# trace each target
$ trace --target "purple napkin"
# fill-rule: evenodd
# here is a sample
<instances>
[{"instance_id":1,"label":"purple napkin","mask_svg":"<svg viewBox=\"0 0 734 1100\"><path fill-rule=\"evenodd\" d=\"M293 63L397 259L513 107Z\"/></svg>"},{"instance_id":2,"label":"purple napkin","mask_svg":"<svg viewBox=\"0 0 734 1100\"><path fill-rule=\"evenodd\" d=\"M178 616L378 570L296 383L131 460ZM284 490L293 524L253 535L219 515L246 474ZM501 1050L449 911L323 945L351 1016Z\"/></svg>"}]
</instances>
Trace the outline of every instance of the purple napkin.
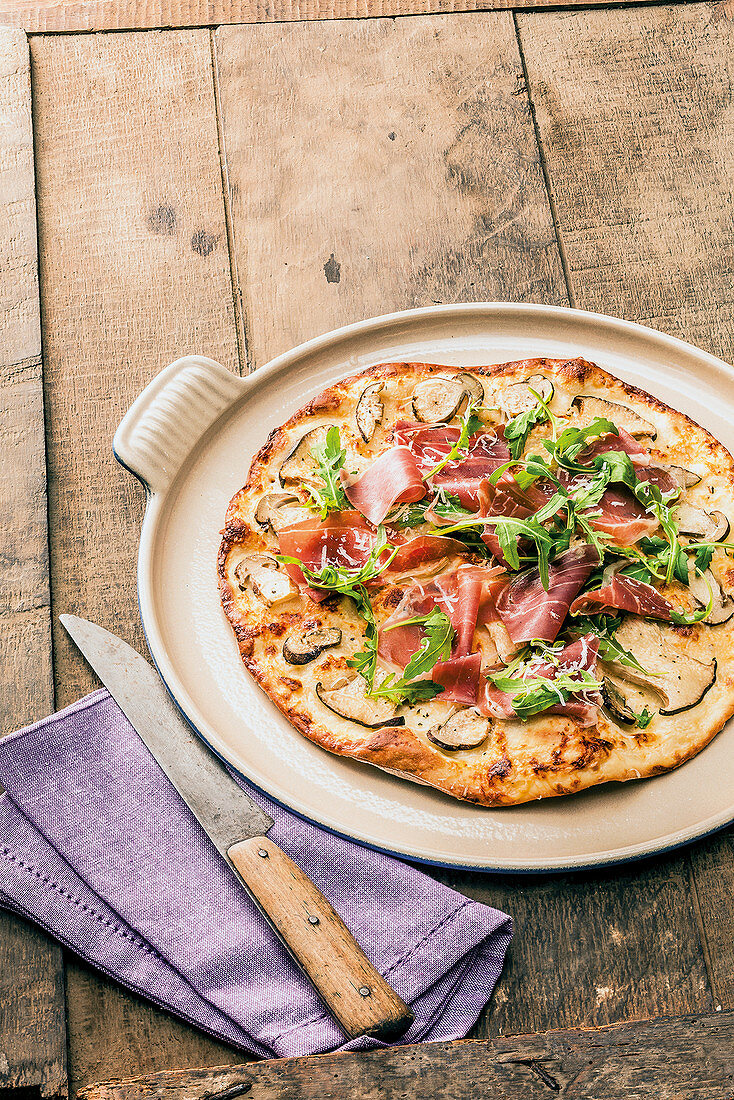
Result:
<instances>
[{"instance_id":1,"label":"purple napkin","mask_svg":"<svg viewBox=\"0 0 734 1100\"><path fill-rule=\"evenodd\" d=\"M385 1044L363 1038L349 1043L291 960L107 692L101 689L57 714L0 741L0 780L8 792L0 798L0 905L28 917L98 969L202 1029L258 1055L290 1057L340 1048L363 1049ZM511 920L507 915L468 899L401 862L336 837L293 816L238 779L276 822L269 835L303 868L334 905L373 962L414 1010L416 1020L401 1042L461 1038L467 1033L493 991L511 935Z\"/></svg>"}]
</instances>

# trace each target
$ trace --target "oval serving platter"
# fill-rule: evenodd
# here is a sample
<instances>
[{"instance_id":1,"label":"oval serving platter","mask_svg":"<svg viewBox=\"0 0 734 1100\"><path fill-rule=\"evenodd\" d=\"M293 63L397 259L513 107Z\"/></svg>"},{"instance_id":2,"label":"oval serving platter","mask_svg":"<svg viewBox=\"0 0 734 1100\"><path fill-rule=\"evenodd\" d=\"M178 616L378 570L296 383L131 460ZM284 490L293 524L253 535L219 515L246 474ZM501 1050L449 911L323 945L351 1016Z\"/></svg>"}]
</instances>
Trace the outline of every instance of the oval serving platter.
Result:
<instances>
[{"instance_id":1,"label":"oval serving platter","mask_svg":"<svg viewBox=\"0 0 734 1100\"><path fill-rule=\"evenodd\" d=\"M360 322L303 344L242 380L209 359L191 356L170 365L141 394L121 423L113 441L117 458L147 486L148 504L141 534L138 568L140 611L151 652L164 681L189 722L217 753L268 795L307 819L369 846L410 858L454 867L502 871L545 871L606 865L665 851L711 832L734 820L734 723L730 723L699 755L679 769L651 780L607 785L577 795L499 809L477 807L318 748L296 732L243 668L231 630L220 608L215 560L228 501L245 481L251 458L271 430L331 382L381 361L425 361L470 367L533 357L584 357L692 416L734 452L734 369L686 343L629 322L565 308L483 302L415 310Z\"/></svg>"}]
</instances>

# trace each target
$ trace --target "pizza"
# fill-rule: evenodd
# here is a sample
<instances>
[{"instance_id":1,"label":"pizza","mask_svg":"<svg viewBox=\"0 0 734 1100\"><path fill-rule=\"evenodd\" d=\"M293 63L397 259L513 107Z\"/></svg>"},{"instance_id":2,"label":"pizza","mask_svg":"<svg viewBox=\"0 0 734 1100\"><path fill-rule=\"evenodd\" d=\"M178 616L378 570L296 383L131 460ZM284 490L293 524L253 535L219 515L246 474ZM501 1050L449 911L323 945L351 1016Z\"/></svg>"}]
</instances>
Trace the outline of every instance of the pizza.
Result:
<instances>
[{"instance_id":1,"label":"pizza","mask_svg":"<svg viewBox=\"0 0 734 1100\"><path fill-rule=\"evenodd\" d=\"M734 459L720 443L691 419L586 360L536 359L468 369L421 363L384 363L337 382L275 429L252 461L246 484L229 503L218 559L221 601L246 667L299 733L334 754L354 758L483 806L505 806L667 772L699 753L734 712L734 544L727 541L734 508Z\"/></svg>"}]
</instances>

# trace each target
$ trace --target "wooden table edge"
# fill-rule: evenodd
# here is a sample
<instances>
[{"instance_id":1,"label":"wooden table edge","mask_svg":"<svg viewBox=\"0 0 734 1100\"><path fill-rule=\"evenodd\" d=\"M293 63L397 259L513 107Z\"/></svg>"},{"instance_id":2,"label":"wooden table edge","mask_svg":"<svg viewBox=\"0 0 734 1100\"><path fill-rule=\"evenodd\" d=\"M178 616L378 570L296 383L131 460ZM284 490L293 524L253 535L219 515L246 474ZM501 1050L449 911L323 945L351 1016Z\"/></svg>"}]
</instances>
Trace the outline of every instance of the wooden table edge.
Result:
<instances>
[{"instance_id":1,"label":"wooden table edge","mask_svg":"<svg viewBox=\"0 0 734 1100\"><path fill-rule=\"evenodd\" d=\"M667 1085L690 1088L685 1094L691 1100L699 1095L708 1097L711 1085L730 1086L734 1096L734 1077L726 1071L727 1047L731 1052L734 1042L734 1010L611 1023L600 1027L582 1027L487 1039L469 1039L398 1046L363 1052L339 1052L158 1073L91 1084L78 1091L78 1100L145 1100L166 1096L166 1100L227 1100L250 1092L257 1084L259 1097L270 1096L269 1089L296 1088L312 1079L325 1083L341 1097L359 1096L370 1079L381 1082L380 1096L391 1097L390 1080L420 1076L422 1100L443 1096L447 1066L465 1077L470 1075L476 1087L507 1086L514 1077L527 1082L534 1077L551 1091L563 1091L567 1082L562 1081L564 1059L584 1058L592 1082L603 1068L605 1081L616 1062L626 1071L618 1080L621 1090L606 1098L638 1095L639 1079L630 1080L629 1093L624 1090L623 1076L659 1055L659 1078L648 1083L658 1088L658 1100L675 1095L664 1090ZM680 1081L681 1064L690 1063L691 1081ZM722 1051L721 1067L716 1065L715 1051ZM272 1091L273 1100L284 1093ZM435 1074L435 1094L430 1079Z\"/></svg>"}]
</instances>

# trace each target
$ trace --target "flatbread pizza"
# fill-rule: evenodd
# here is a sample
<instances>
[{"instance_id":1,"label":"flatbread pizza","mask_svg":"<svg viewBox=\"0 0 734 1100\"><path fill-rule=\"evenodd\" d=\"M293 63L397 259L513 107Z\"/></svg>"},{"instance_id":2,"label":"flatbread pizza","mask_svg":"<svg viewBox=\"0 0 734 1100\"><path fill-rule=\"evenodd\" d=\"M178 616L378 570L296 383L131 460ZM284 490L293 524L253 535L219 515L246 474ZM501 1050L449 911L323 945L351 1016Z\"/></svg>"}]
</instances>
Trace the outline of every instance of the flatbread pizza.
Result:
<instances>
[{"instance_id":1,"label":"flatbread pizza","mask_svg":"<svg viewBox=\"0 0 734 1100\"><path fill-rule=\"evenodd\" d=\"M584 360L534 359L468 370L426 363L384 363L335 383L273 432L253 460L246 483L229 504L218 559L220 593L246 668L300 733L332 753L363 761L483 806L503 806L576 792L598 784L657 775L686 762L706 745L734 712L734 544L727 541L734 508L734 459L720 443L690 418Z\"/></svg>"}]
</instances>

